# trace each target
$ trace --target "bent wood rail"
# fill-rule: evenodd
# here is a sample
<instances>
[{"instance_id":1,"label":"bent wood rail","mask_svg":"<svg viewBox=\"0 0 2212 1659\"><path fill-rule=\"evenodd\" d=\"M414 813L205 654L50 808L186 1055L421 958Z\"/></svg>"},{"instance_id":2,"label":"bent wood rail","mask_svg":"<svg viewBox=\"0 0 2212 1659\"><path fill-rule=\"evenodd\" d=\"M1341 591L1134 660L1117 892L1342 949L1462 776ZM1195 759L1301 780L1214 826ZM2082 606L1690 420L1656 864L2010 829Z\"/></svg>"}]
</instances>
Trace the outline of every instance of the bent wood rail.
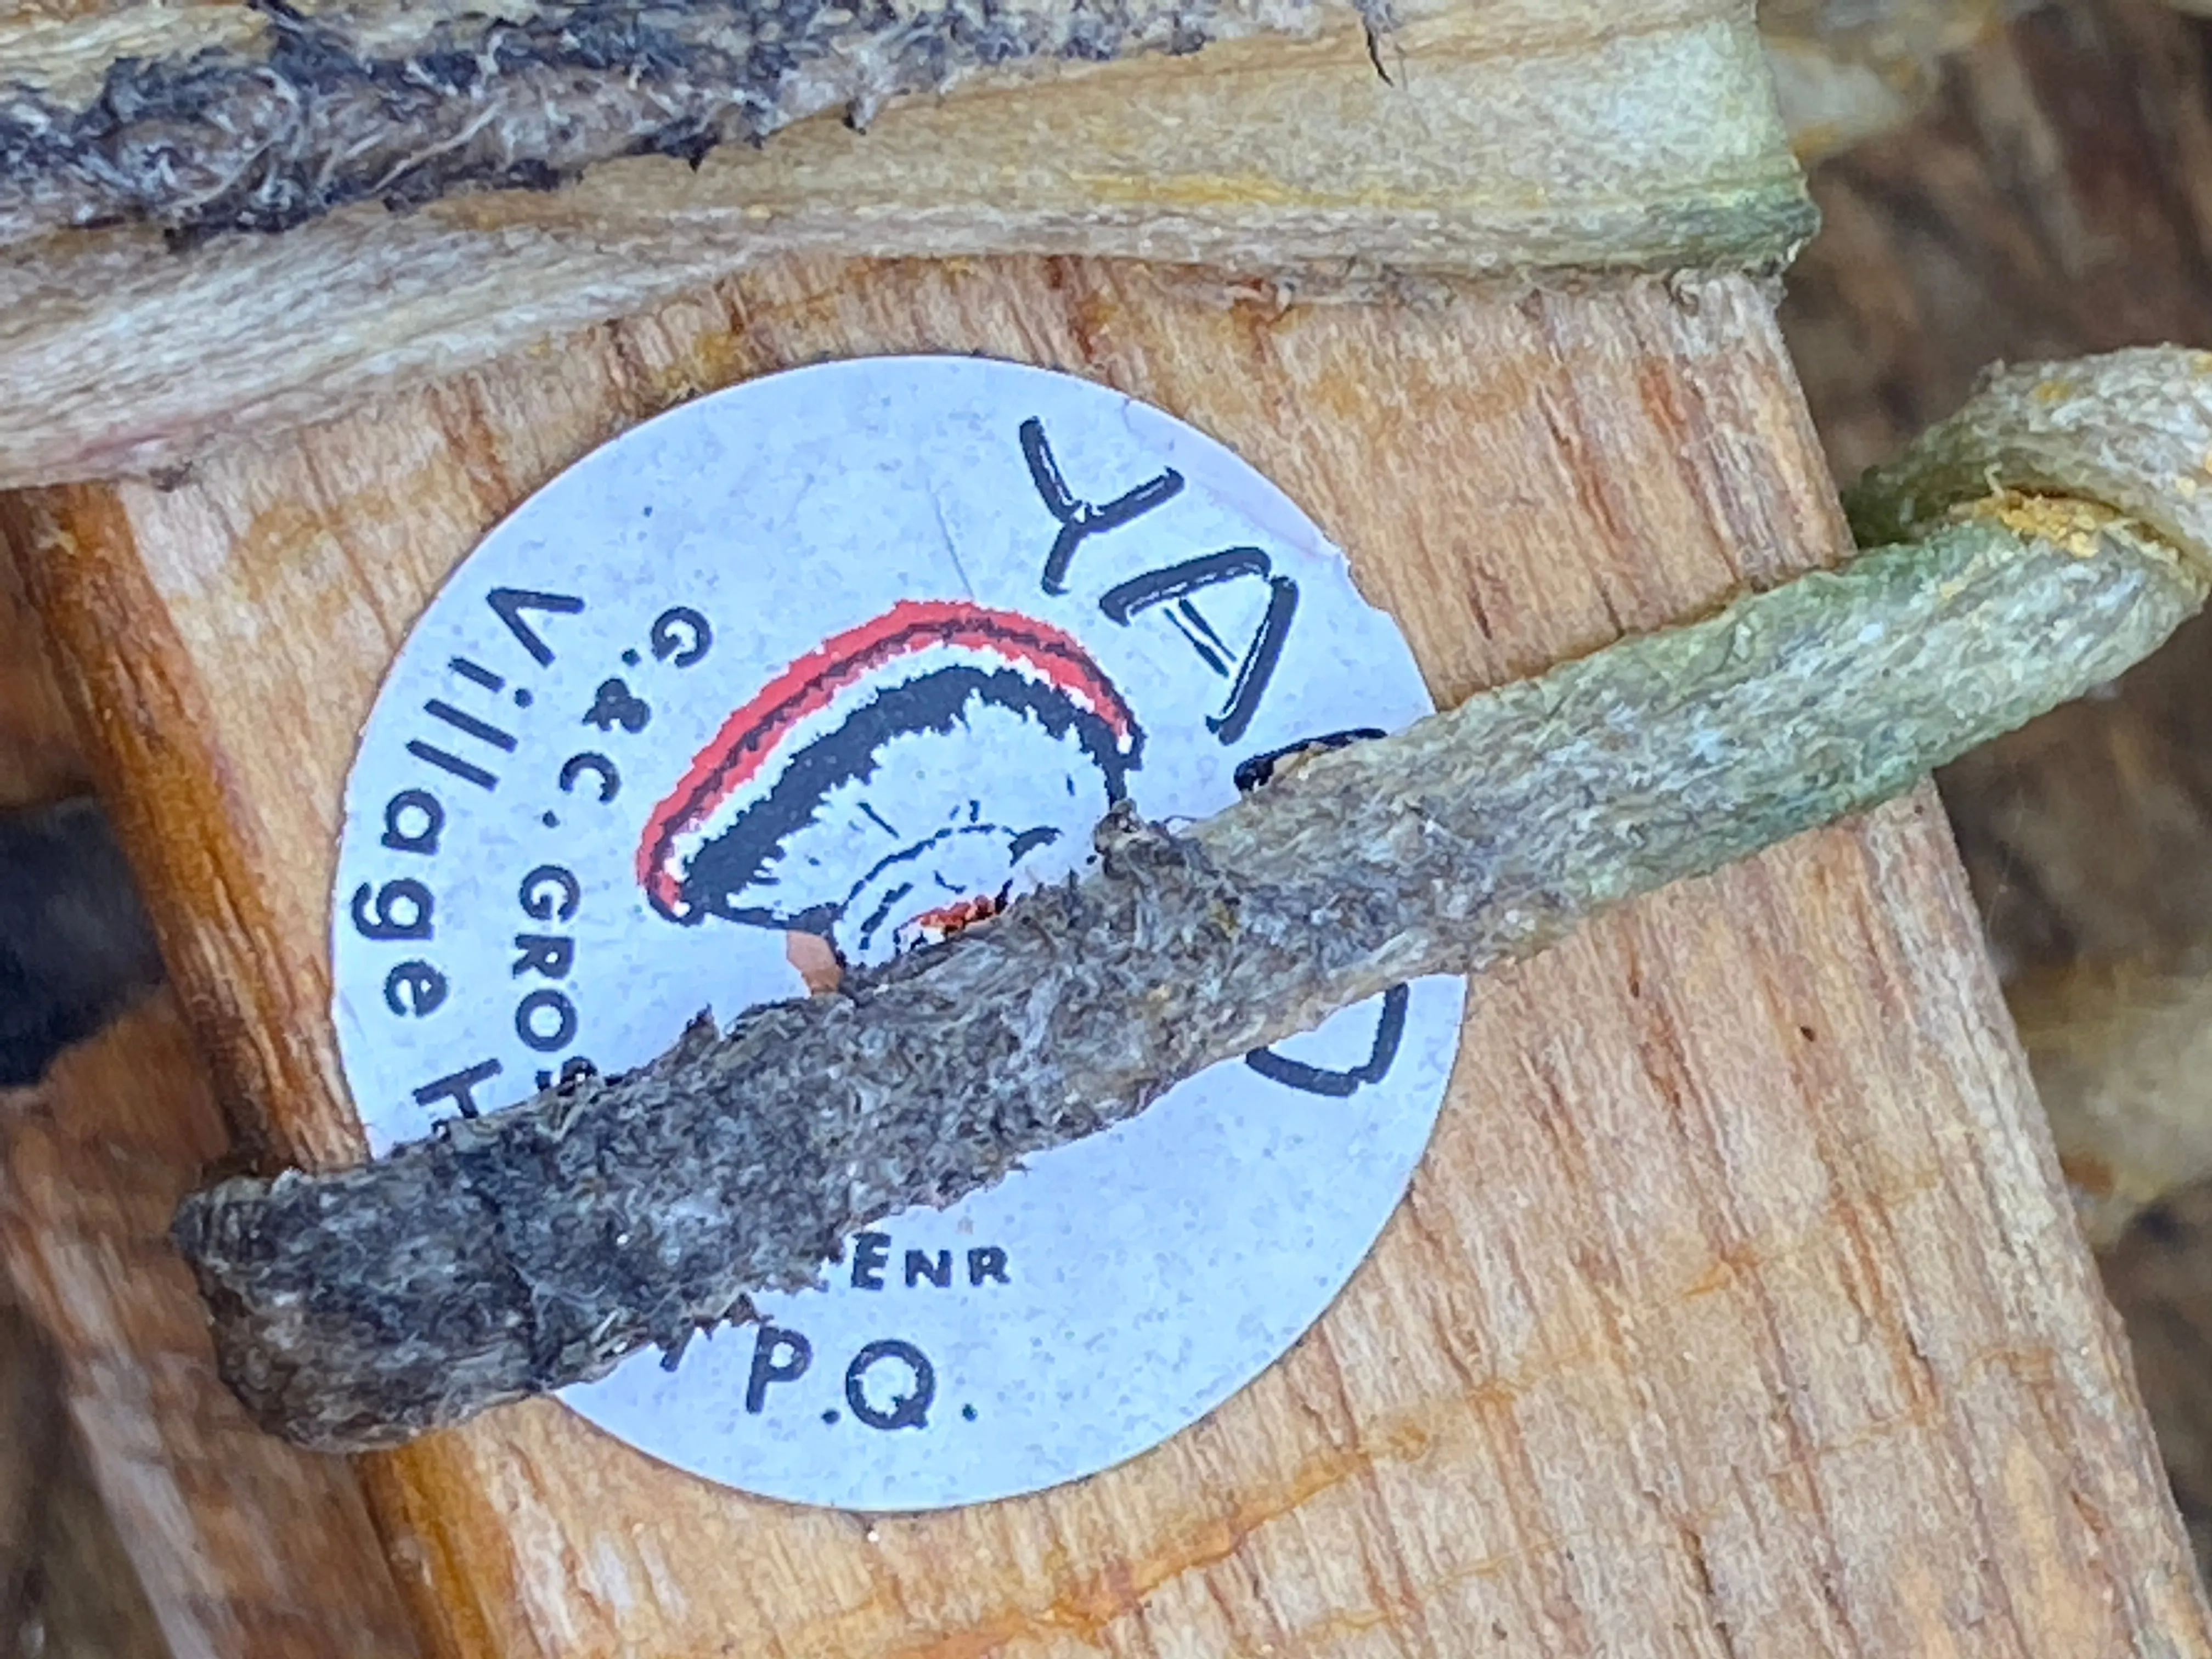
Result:
<instances>
[{"instance_id":1,"label":"bent wood rail","mask_svg":"<svg viewBox=\"0 0 2212 1659\"><path fill-rule=\"evenodd\" d=\"M1120 1468L1034 1497L932 1515L865 1518L739 1497L645 1459L550 1401L519 1406L360 1465L392 1560L431 1650L451 1655L1116 1655L2212 1653L2204 1608L1933 797L1926 793L1629 907L1543 957L1476 982L1445 1113L1409 1197L1343 1297L1284 1360L1195 1427ZM227 444L200 410L185 441L82 451L159 459L160 476L43 483L7 499L0 520L46 622L214 1077L288 1158L320 1166L362 1154L329 1020L328 901L344 770L387 661L448 570L518 501L605 438L699 391L821 358L921 351L982 353L1077 373L1159 405L1227 443L1284 488L1349 555L1361 590L1399 621L1439 704L1844 555L1847 539L1759 279L1724 271L1537 284L1428 277L1295 283L1242 270L1006 249L900 261L797 249L542 348L504 337L464 374L398 369L371 404L319 387L307 428L259 427ZM67 432L30 464L66 479Z\"/></svg>"}]
</instances>

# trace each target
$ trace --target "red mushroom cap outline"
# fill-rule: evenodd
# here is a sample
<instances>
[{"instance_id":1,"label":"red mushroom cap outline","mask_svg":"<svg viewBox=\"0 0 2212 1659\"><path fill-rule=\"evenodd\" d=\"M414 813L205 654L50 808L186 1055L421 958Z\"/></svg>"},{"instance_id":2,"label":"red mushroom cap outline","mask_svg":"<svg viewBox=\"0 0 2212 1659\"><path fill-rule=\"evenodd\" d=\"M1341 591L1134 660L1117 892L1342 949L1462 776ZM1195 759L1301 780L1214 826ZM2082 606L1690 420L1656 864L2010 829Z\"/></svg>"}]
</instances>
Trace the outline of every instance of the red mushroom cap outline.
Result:
<instances>
[{"instance_id":1,"label":"red mushroom cap outline","mask_svg":"<svg viewBox=\"0 0 2212 1659\"><path fill-rule=\"evenodd\" d=\"M652 907L663 916L688 925L703 917L684 890L686 871L696 849L772 788L791 756L832 732L902 682L963 668L1006 675L1063 702L1096 732L1110 799L1121 797L1121 774L1139 763L1144 733L1121 694L1073 635L1030 617L961 601L902 600L882 616L832 637L787 667L727 719L645 823L637 854L635 875ZM909 670L885 687L886 671Z\"/></svg>"}]
</instances>

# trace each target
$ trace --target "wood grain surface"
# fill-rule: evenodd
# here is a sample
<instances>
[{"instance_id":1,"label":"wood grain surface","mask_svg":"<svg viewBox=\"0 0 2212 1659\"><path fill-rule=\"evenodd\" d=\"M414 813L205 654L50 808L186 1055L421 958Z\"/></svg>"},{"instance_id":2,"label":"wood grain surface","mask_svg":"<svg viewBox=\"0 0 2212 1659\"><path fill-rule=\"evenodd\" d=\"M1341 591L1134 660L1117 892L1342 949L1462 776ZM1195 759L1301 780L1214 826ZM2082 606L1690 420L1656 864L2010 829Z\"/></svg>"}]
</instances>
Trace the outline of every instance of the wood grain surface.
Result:
<instances>
[{"instance_id":1,"label":"wood grain surface","mask_svg":"<svg viewBox=\"0 0 2212 1659\"><path fill-rule=\"evenodd\" d=\"M161 990L64 1057L36 1088L0 1091L0 1373L30 1391L43 1380L46 1417L21 1407L0 1421L0 1439L31 1437L0 1453L0 1620L14 1613L50 1654L84 1659L283 1659L307 1653L337 1659L405 1659L419 1651L353 1474L342 1461L305 1454L256 1431L219 1382L198 1297L165 1237L176 1202L232 1140L171 994ZM44 803L83 786L84 762L38 626L9 568L0 569L0 807ZM11 1525L9 1507L20 1502L34 1519ZM1 1626L0 1653L15 1652Z\"/></svg>"},{"instance_id":2,"label":"wood grain surface","mask_svg":"<svg viewBox=\"0 0 2212 1659\"><path fill-rule=\"evenodd\" d=\"M1459 1655L2204 1654L2212 1636L2126 1369L2076 1234L1940 814L1927 793L1620 913L1544 957L1477 984L1447 1109L1410 1198L1339 1303L1290 1356L1203 1423L1127 1466L1052 1493L946 1514L870 1519L746 1499L658 1466L545 1401L365 1462L380 1523L434 1647L451 1656ZM789 263L305 433L209 460L180 482L75 487L15 497L4 521L64 653L197 1031L225 1096L255 1108L274 1146L313 1164L359 1156L328 1019L328 897L343 776L383 668L443 576L502 513L603 439L694 392L801 361L896 350L982 351L1087 374L1161 404L1237 447L1347 549L1362 589L1399 617L1440 702L1840 556L1843 531L1762 287L1735 277L1512 296L1433 286L1321 305L1206 274L1100 261L1000 259L931 264Z\"/></svg>"},{"instance_id":3,"label":"wood grain surface","mask_svg":"<svg viewBox=\"0 0 2212 1659\"><path fill-rule=\"evenodd\" d=\"M192 1279L168 1247L168 1220L180 1196L230 1145L230 1132L168 991L159 991L58 1062L42 1084L0 1096L0 1371L25 1399L0 1422L0 1440L25 1437L0 1455L0 1650L13 1656L9 1630L65 1659L284 1659L310 1652L336 1659L407 1659L419 1651L351 1470L258 1434L221 1384ZM9 567L0 568L0 808L52 801L84 786L84 760L37 624Z\"/></svg>"},{"instance_id":4,"label":"wood grain surface","mask_svg":"<svg viewBox=\"0 0 2212 1659\"><path fill-rule=\"evenodd\" d=\"M22 1659L167 1659L131 1558L117 1535L69 1412L62 1365L49 1334L22 1309L15 1281L20 1251L10 1245L0 1253L0 1656ZM84 766L58 684L50 672L42 630L22 593L12 562L0 560L0 814L39 811L77 796L88 786ZM29 1096L0 1085L0 1153L3 1153ZM0 850L0 891L15 877ZM21 942L0 937L0 963Z\"/></svg>"},{"instance_id":5,"label":"wood grain surface","mask_svg":"<svg viewBox=\"0 0 2212 1659\"><path fill-rule=\"evenodd\" d=\"M230 1139L172 997L151 996L98 1037L67 1053L41 1086L13 1105L0 1136L0 1245L21 1303L57 1352L68 1407L100 1495L167 1652L176 1659L406 1659L419 1650L352 1472L343 1461L305 1453L258 1432L218 1381L202 1310L188 1274L167 1244L167 1224L177 1200Z\"/></svg>"},{"instance_id":6,"label":"wood grain surface","mask_svg":"<svg viewBox=\"0 0 2212 1659\"><path fill-rule=\"evenodd\" d=\"M88 1466L87 1448L71 1428L54 1355L38 1325L13 1304L11 1290L0 1289L0 1655L8 1659L172 1659L128 1551L118 1534Z\"/></svg>"},{"instance_id":7,"label":"wood grain surface","mask_svg":"<svg viewBox=\"0 0 2212 1659\"><path fill-rule=\"evenodd\" d=\"M21 588L20 574L12 561L0 561L0 810L42 806L76 795L89 787L85 764L62 691L50 668L43 630Z\"/></svg>"}]
</instances>

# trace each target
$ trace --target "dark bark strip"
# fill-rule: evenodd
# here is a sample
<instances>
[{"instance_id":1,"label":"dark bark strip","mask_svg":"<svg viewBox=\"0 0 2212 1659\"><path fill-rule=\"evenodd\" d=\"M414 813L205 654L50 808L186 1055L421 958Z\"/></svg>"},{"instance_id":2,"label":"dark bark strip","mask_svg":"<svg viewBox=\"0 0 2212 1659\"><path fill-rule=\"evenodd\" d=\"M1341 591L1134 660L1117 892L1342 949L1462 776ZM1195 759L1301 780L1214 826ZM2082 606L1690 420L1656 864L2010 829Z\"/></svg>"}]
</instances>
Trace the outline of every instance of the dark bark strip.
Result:
<instances>
[{"instance_id":1,"label":"dark bark strip","mask_svg":"<svg viewBox=\"0 0 2212 1659\"><path fill-rule=\"evenodd\" d=\"M587 0L530 6L505 17L448 15L421 26L415 38L359 46L344 17L306 16L281 0L259 0L269 23L264 52L217 46L176 56L115 60L95 100L65 108L31 85L0 83L0 245L58 228L146 222L180 234L283 230L361 199L410 206L471 187L551 187L594 161L638 153L698 158L730 140L759 141L800 118L842 106L857 123L892 94L945 89L975 70L1025 64L1109 61L1151 52L1187 53L1216 40L1268 31L1309 32L1334 0L953 0L918 7L888 0Z\"/></svg>"},{"instance_id":2,"label":"dark bark strip","mask_svg":"<svg viewBox=\"0 0 2212 1659\"><path fill-rule=\"evenodd\" d=\"M747 1315L749 1291L808 1285L844 1236L911 1205L944 1206L1002 1177L1024 1158L1127 1120L1182 1077L1316 1025L1333 1012L1421 974L1467 972L1541 948L1593 912L1899 793L1936 764L2118 673L2157 646L2204 598L2211 541L2193 511L2132 517L2078 500L1998 495L1954 522L1942 515L1954 475L1978 495L1997 458L2039 477L2063 471L2131 506L2202 462L2212 434L2212 364L2172 353L2131 355L2060 378L2014 375L1995 432L1972 409L1893 479L1874 507L1913 541L1741 601L1710 620L1619 645L1380 738L1288 763L1254 797L1182 833L1118 817L1101 827L1095 874L1026 898L959 939L852 978L841 992L755 1011L723 1036L702 1023L662 1059L622 1078L579 1080L349 1171L226 1182L187 1204L175 1234L214 1310L225 1376L264 1424L308 1443L343 1449L392 1443L496 1403L596 1376L647 1343L678 1353L693 1331ZM2114 440L2067 426L2114 386L2155 406Z\"/></svg>"}]
</instances>

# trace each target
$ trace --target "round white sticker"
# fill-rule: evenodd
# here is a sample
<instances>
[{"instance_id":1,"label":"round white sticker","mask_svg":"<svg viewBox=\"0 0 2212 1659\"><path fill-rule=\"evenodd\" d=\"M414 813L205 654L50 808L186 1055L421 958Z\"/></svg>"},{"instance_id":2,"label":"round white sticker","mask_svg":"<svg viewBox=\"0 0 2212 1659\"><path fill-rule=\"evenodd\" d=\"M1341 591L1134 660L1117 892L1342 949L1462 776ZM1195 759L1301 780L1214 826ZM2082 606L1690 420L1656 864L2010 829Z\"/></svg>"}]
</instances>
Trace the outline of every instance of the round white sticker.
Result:
<instances>
[{"instance_id":1,"label":"round white sticker","mask_svg":"<svg viewBox=\"0 0 2212 1659\"><path fill-rule=\"evenodd\" d=\"M335 1014L347 1079L376 1151L523 1097L571 1067L630 1068L665 1048L703 1006L722 1020L972 926L1027 888L1085 866L1098 818L1123 798L1156 821L1211 815L1260 781L1275 751L1397 728L1432 707L1401 635L1354 591L1343 558L1287 498L1230 451L1157 410L1077 378L975 358L910 357L830 363L751 381L675 410L608 443L524 503L457 571L401 649L364 733L349 781L333 910ZM673 1465L755 1493L858 1510L912 1510L1012 1496L1091 1474L1146 1450L1209 1412L1285 1351L1340 1290L1399 1200L1431 1131L1455 1050L1464 986L1446 978L1403 987L1299 1038L1191 1079L1133 1122L1050 1155L948 1211L913 1210L854 1237L817 1290L758 1297L760 1320L692 1341L672 1370L649 1352L562 1397L595 1423Z\"/></svg>"}]
</instances>

